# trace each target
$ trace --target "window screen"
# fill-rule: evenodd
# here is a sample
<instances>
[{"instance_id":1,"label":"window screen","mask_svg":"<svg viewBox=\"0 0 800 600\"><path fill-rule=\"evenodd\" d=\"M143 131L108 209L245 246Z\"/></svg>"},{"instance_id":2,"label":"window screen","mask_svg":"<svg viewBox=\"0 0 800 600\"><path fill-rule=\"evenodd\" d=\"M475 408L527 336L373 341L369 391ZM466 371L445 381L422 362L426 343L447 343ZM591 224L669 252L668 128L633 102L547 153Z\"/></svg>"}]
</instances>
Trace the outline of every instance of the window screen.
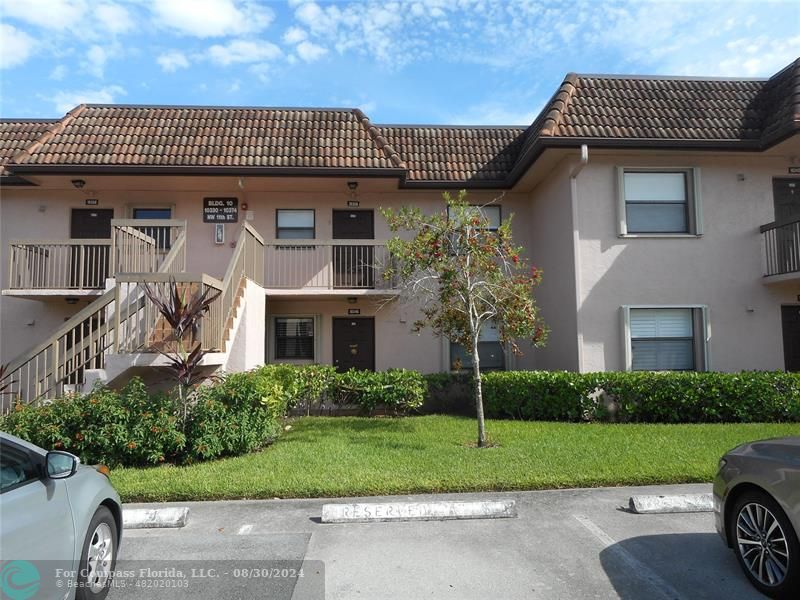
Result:
<instances>
[{"instance_id":1,"label":"window screen","mask_svg":"<svg viewBox=\"0 0 800 600\"><path fill-rule=\"evenodd\" d=\"M632 370L696 370L695 349L695 332L693 310L689 308L680 308L676 309L630 309L631 366Z\"/></svg>"},{"instance_id":2,"label":"window screen","mask_svg":"<svg viewBox=\"0 0 800 600\"><path fill-rule=\"evenodd\" d=\"M505 353L499 338L499 332L496 326L492 323L487 323L482 330L478 345L478 352L480 360L480 366L482 370L503 370L505 367ZM463 346L450 342L450 362L452 368L460 362L462 369L472 369L472 356Z\"/></svg>"},{"instance_id":3,"label":"window screen","mask_svg":"<svg viewBox=\"0 0 800 600\"><path fill-rule=\"evenodd\" d=\"M624 172L623 181L627 229L628 233L687 233L689 229L687 190L687 172Z\"/></svg>"},{"instance_id":4,"label":"window screen","mask_svg":"<svg viewBox=\"0 0 800 600\"><path fill-rule=\"evenodd\" d=\"M277 210L277 228L276 235L278 239L315 239L315 219L314 210L310 209L295 210L283 209Z\"/></svg>"},{"instance_id":5,"label":"window screen","mask_svg":"<svg viewBox=\"0 0 800 600\"><path fill-rule=\"evenodd\" d=\"M297 318L275 317L275 359L291 359L314 360L314 318Z\"/></svg>"}]
</instances>

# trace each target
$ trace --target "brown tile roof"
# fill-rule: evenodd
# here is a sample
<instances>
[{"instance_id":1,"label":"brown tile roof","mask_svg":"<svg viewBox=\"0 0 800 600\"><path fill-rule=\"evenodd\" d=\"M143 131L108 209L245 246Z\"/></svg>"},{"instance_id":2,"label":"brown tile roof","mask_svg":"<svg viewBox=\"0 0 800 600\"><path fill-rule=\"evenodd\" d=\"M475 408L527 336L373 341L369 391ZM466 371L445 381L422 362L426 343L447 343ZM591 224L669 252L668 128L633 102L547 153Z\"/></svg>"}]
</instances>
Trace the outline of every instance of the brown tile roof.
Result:
<instances>
[{"instance_id":1,"label":"brown tile roof","mask_svg":"<svg viewBox=\"0 0 800 600\"><path fill-rule=\"evenodd\" d=\"M471 127L375 125L358 109L296 109L79 105L58 122L15 121L20 125L0 125L0 141L8 168L20 173L38 170L111 168L135 170L150 169L250 169L279 173L369 174L379 172L397 174L405 185L486 186L511 187L546 147L573 147L584 143L608 147L621 146L763 150L800 130L800 58L768 80L742 80L569 74L530 127Z\"/></svg>"},{"instance_id":2,"label":"brown tile roof","mask_svg":"<svg viewBox=\"0 0 800 600\"><path fill-rule=\"evenodd\" d=\"M15 156L15 164L30 165L161 166L313 168L328 169L391 169L400 167L398 161L377 144L368 119L358 110L167 107L81 105L63 119L58 131Z\"/></svg>"},{"instance_id":3,"label":"brown tile roof","mask_svg":"<svg viewBox=\"0 0 800 600\"><path fill-rule=\"evenodd\" d=\"M31 144L58 121L58 119L0 119L0 165L5 164L12 156ZM5 174L4 170L0 167L0 174Z\"/></svg>"},{"instance_id":4,"label":"brown tile roof","mask_svg":"<svg viewBox=\"0 0 800 600\"><path fill-rule=\"evenodd\" d=\"M524 141L525 127L464 127L381 125L378 129L391 146L403 159L408 169L407 181L466 181L475 182L504 180L515 162Z\"/></svg>"}]
</instances>

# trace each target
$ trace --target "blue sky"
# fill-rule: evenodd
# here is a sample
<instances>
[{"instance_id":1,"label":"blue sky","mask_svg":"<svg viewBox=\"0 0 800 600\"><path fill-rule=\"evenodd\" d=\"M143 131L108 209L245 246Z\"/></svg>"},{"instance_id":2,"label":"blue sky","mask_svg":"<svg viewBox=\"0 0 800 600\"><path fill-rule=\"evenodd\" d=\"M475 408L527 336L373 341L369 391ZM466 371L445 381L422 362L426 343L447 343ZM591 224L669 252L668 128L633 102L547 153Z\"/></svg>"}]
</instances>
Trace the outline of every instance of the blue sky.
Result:
<instances>
[{"instance_id":1,"label":"blue sky","mask_svg":"<svg viewBox=\"0 0 800 600\"><path fill-rule=\"evenodd\" d=\"M800 0L719 2L679 1L414 0L389 2L212 0L0 0L0 115L4 117L58 117L80 102L273 106L361 107L376 123L529 124L569 70L586 73L625 73L767 77L800 55Z\"/></svg>"}]
</instances>

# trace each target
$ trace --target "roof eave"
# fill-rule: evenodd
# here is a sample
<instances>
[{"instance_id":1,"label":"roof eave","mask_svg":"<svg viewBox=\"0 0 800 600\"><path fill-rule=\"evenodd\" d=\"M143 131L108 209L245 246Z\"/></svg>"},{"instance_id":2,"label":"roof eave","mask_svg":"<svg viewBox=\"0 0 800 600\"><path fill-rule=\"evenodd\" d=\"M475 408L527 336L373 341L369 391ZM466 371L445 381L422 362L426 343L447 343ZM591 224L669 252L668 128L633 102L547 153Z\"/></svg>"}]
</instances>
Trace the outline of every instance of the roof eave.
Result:
<instances>
[{"instance_id":1,"label":"roof eave","mask_svg":"<svg viewBox=\"0 0 800 600\"><path fill-rule=\"evenodd\" d=\"M28 173L35 174L69 174L76 173L106 175L188 175L231 176L242 175L325 177L342 177L405 178L406 170L395 168L342 168L320 167L278 167L244 166L146 165L112 165L26 164L7 164L6 168L15 175Z\"/></svg>"}]
</instances>

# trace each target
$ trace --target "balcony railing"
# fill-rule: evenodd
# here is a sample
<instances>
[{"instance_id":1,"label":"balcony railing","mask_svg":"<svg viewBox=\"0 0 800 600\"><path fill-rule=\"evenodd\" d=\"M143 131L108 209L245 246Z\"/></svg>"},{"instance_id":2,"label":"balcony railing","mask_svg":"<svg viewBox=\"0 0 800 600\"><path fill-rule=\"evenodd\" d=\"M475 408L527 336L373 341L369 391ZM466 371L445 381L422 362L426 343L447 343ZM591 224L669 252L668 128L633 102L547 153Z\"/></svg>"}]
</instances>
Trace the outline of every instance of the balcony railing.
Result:
<instances>
[{"instance_id":1,"label":"balcony railing","mask_svg":"<svg viewBox=\"0 0 800 600\"><path fill-rule=\"evenodd\" d=\"M111 240L105 239L73 239L69 240L43 240L33 241L13 240L9 241L9 289L49 289L94 290L103 289L108 275Z\"/></svg>"},{"instance_id":2,"label":"balcony railing","mask_svg":"<svg viewBox=\"0 0 800 600\"><path fill-rule=\"evenodd\" d=\"M326 241L305 240L283 240L266 244L265 275L265 287L269 289L348 290L388 290L393 287L392 282L385 279L384 274L390 258L385 243L371 241L335 240Z\"/></svg>"},{"instance_id":3,"label":"balcony railing","mask_svg":"<svg viewBox=\"0 0 800 600\"><path fill-rule=\"evenodd\" d=\"M185 220L112 220L112 237L108 239L28 240L10 240L9 245L9 277L7 289L16 290L104 290L106 278L119 273L157 272L173 248L182 246L185 239ZM174 256L173 271L180 272L185 269L185 252L179 256Z\"/></svg>"},{"instance_id":4,"label":"balcony railing","mask_svg":"<svg viewBox=\"0 0 800 600\"><path fill-rule=\"evenodd\" d=\"M765 276L783 275L793 273L800 273L800 220L780 224L772 223L760 227L763 242L765 261Z\"/></svg>"}]
</instances>

